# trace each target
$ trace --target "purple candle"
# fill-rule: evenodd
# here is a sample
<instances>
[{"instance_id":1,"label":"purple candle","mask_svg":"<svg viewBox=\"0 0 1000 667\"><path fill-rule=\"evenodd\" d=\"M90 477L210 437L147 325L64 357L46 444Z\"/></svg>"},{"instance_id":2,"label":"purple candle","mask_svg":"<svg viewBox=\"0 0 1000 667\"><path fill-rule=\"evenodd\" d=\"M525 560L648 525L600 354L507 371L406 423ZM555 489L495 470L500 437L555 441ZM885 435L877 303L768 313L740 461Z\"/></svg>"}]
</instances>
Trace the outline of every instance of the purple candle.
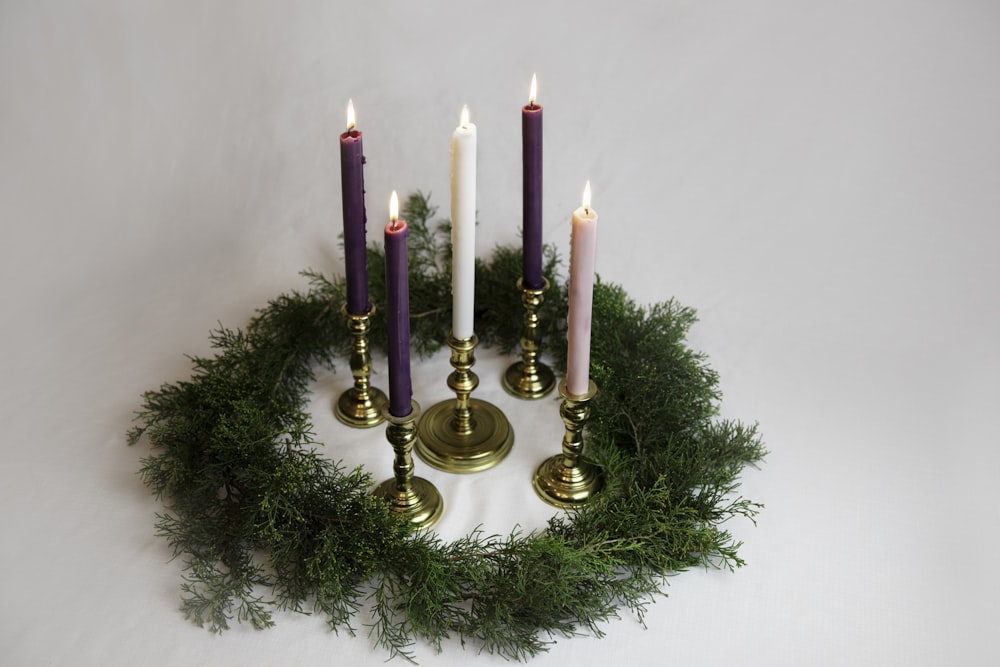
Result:
<instances>
[{"instance_id":1,"label":"purple candle","mask_svg":"<svg viewBox=\"0 0 1000 667\"><path fill-rule=\"evenodd\" d=\"M535 103L537 83L533 74L528 104L522 108L523 209L523 286L532 289L539 289L543 288L542 264L542 107Z\"/></svg>"},{"instance_id":2,"label":"purple candle","mask_svg":"<svg viewBox=\"0 0 1000 667\"><path fill-rule=\"evenodd\" d=\"M354 315L363 315L369 312L371 305L368 299L366 241L366 210L364 200L364 183L363 166L365 162L362 143L362 133L355 129L355 115L352 101L348 102L347 131L340 135L341 174L347 303L347 311Z\"/></svg>"},{"instance_id":3,"label":"purple candle","mask_svg":"<svg viewBox=\"0 0 1000 667\"><path fill-rule=\"evenodd\" d=\"M406 222L398 219L398 198L394 190L390 202L390 220L385 229L386 283L386 307L387 311L389 382L389 413L395 417L405 417L412 412L412 388L410 372L410 342L408 274L408 227Z\"/></svg>"}]
</instances>

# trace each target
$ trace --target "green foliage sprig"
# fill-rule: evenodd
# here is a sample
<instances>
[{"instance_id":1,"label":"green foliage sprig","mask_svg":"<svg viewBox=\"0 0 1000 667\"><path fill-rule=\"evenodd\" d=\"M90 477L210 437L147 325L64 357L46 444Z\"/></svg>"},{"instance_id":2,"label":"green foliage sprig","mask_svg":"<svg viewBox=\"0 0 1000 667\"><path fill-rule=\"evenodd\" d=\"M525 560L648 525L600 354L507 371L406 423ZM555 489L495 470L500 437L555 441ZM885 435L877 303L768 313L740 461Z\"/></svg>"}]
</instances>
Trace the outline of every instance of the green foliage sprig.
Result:
<instances>
[{"instance_id":1,"label":"green foliage sprig","mask_svg":"<svg viewBox=\"0 0 1000 667\"><path fill-rule=\"evenodd\" d=\"M626 608L642 619L647 605L664 590L667 576L694 566L739 567L739 543L722 525L734 515L754 519L760 506L737 495L739 472L765 455L756 427L718 419L718 376L684 341L696 314L671 300L646 309L636 305L620 287L601 282L595 286L591 372L600 389L589 425L588 456L605 468L608 485L587 508L554 516L543 531L495 536L477 532L446 544L432 532L415 530L369 493L374 480L362 469L347 469L320 455L306 405L315 370L348 354L350 341L340 310L346 294L343 280L308 272L309 290L280 296L258 312L244 331L221 328L211 335L216 356L193 358L193 377L146 393L128 442L148 438L155 452L143 460L140 477L167 506L155 526L185 564L182 609L191 620L219 632L234 619L262 628L272 625L275 609L324 614L332 629L354 632L357 612L371 608L373 638L391 654L413 660L413 644L420 638L439 649L452 636L508 658L523 660L545 650L554 638L588 631L600 637L604 623ZM412 334L415 348L425 354L445 344L450 320L448 222L432 223L436 211L420 192L409 197L403 212L410 225ZM477 331L484 342L511 351L519 345L523 310L514 285L521 272L520 250L502 247L477 267ZM556 253L549 247L544 271L550 283L540 325L557 370L564 371L566 291ZM384 256L380 248L369 248L371 300L384 303ZM385 337L385 317L376 310L370 342L377 346Z\"/></svg>"}]
</instances>

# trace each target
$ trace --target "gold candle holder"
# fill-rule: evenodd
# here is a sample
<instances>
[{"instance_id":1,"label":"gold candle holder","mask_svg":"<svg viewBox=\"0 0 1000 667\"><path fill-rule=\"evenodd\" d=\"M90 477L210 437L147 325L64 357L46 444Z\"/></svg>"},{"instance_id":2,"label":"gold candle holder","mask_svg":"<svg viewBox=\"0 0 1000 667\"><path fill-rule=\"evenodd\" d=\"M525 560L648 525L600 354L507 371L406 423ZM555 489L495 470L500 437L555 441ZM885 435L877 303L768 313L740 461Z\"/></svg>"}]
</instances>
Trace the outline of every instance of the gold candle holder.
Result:
<instances>
[{"instance_id":1,"label":"gold candle holder","mask_svg":"<svg viewBox=\"0 0 1000 667\"><path fill-rule=\"evenodd\" d=\"M334 412L338 420L350 426L361 428L371 428L381 423L384 419L383 411L388 402L385 392L370 386L371 362L367 337L371 327L371 316L375 311L375 305L364 315L355 315L348 312L345 305L342 310L347 319L348 329L351 335L353 348L349 363L354 380L354 386L342 393L336 402Z\"/></svg>"},{"instance_id":2,"label":"gold candle holder","mask_svg":"<svg viewBox=\"0 0 1000 667\"><path fill-rule=\"evenodd\" d=\"M599 469L582 459L583 441L583 432L590 415L590 402L597 393L597 386L591 379L586 395L572 395L568 393L565 379L559 383L559 393L564 399L559 412L566 426L562 444L562 453L548 459L539 466L533 478L533 487L543 501L560 508L575 508L585 505L593 495L603 489L603 478Z\"/></svg>"},{"instance_id":3,"label":"gold candle holder","mask_svg":"<svg viewBox=\"0 0 1000 667\"><path fill-rule=\"evenodd\" d=\"M457 399L440 402L429 409L420 421L418 441L416 447L418 455L431 466L448 472L471 473L489 469L501 461L511 450L514 439L513 429L502 411L490 403L469 397L479 383L478 376L471 369L475 362L474 351L479 338L474 334L466 339L449 338L449 345L452 349L451 364L455 370L448 376L447 385L456 393Z\"/></svg>"},{"instance_id":4,"label":"gold candle holder","mask_svg":"<svg viewBox=\"0 0 1000 667\"><path fill-rule=\"evenodd\" d=\"M377 486L372 493L388 502L392 511L396 512L409 521L421 527L430 527L440 518L444 509L444 502L437 488L430 482L422 478L414 476L414 467L411 451L413 443L417 436L417 421L420 411L419 403L411 401L411 413L404 417L397 417L390 414L387 406L384 411L384 416L387 421L386 435L394 450L393 477Z\"/></svg>"},{"instance_id":5,"label":"gold candle holder","mask_svg":"<svg viewBox=\"0 0 1000 667\"><path fill-rule=\"evenodd\" d=\"M522 293L522 303L525 310L523 334L521 340L522 360L511 365L506 371L503 378L503 387L515 397L531 400L541 398L550 393L555 385L555 375L549 367L539 361L541 349L541 334L538 328L539 320L538 311L544 300L544 294L550 283L545 278L541 289L524 288L522 279L518 279L517 286Z\"/></svg>"}]
</instances>

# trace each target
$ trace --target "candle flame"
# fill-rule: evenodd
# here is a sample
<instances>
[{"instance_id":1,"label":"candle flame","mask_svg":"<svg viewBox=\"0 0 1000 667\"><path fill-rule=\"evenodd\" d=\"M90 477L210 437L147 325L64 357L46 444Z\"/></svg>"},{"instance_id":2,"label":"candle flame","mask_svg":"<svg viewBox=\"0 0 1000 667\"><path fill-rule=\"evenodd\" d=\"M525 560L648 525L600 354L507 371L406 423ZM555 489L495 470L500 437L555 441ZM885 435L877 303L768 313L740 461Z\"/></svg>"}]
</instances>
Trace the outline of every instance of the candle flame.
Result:
<instances>
[{"instance_id":1,"label":"candle flame","mask_svg":"<svg viewBox=\"0 0 1000 667\"><path fill-rule=\"evenodd\" d=\"M529 106L535 106L535 103L537 95L537 81L536 76L534 73L531 80L529 96Z\"/></svg>"},{"instance_id":2,"label":"candle flame","mask_svg":"<svg viewBox=\"0 0 1000 667\"><path fill-rule=\"evenodd\" d=\"M470 120L469 115L469 111L467 105L463 105L460 117L460 124L463 128L468 125Z\"/></svg>"},{"instance_id":3,"label":"candle flame","mask_svg":"<svg viewBox=\"0 0 1000 667\"><path fill-rule=\"evenodd\" d=\"M356 125L356 121L355 110L353 105L353 101L349 99L347 110L347 130L350 131L354 129Z\"/></svg>"},{"instance_id":4,"label":"candle flame","mask_svg":"<svg viewBox=\"0 0 1000 667\"><path fill-rule=\"evenodd\" d=\"M588 180L586 183L583 194L582 205L585 210L589 210L591 205L591 199L592 197L590 181Z\"/></svg>"},{"instance_id":5,"label":"candle flame","mask_svg":"<svg viewBox=\"0 0 1000 667\"><path fill-rule=\"evenodd\" d=\"M399 205L397 193L395 190L393 190L390 199L390 220L393 224L394 227L397 220L398 220L399 210Z\"/></svg>"}]
</instances>

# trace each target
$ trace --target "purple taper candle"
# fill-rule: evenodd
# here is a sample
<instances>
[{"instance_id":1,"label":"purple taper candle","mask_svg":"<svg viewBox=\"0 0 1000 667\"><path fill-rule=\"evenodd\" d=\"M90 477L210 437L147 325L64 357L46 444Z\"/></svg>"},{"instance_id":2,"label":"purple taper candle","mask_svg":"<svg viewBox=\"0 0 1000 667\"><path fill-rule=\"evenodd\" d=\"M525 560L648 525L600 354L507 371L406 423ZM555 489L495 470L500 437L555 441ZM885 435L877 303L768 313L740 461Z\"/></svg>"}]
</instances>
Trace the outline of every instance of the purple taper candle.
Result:
<instances>
[{"instance_id":1,"label":"purple taper candle","mask_svg":"<svg viewBox=\"0 0 1000 667\"><path fill-rule=\"evenodd\" d=\"M522 108L523 211L522 233L523 237L523 286L532 289L540 289L544 286L542 274L542 148L542 107L535 102L537 85L536 78L533 74L528 104Z\"/></svg>"},{"instance_id":2,"label":"purple taper candle","mask_svg":"<svg viewBox=\"0 0 1000 667\"><path fill-rule=\"evenodd\" d=\"M389 413L395 417L405 417L412 412L412 388L410 370L410 342L408 274L408 227L406 221L398 219L398 196L393 190L390 202L390 222L385 226L386 297L388 341L389 387Z\"/></svg>"},{"instance_id":3,"label":"purple taper candle","mask_svg":"<svg viewBox=\"0 0 1000 667\"><path fill-rule=\"evenodd\" d=\"M349 100L347 116L347 131L340 135L341 181L342 191L347 311L353 315L365 315L372 308L368 296L368 278L366 248L366 215L363 166L365 162L362 141L362 133L355 128L356 123L353 102Z\"/></svg>"}]
</instances>

